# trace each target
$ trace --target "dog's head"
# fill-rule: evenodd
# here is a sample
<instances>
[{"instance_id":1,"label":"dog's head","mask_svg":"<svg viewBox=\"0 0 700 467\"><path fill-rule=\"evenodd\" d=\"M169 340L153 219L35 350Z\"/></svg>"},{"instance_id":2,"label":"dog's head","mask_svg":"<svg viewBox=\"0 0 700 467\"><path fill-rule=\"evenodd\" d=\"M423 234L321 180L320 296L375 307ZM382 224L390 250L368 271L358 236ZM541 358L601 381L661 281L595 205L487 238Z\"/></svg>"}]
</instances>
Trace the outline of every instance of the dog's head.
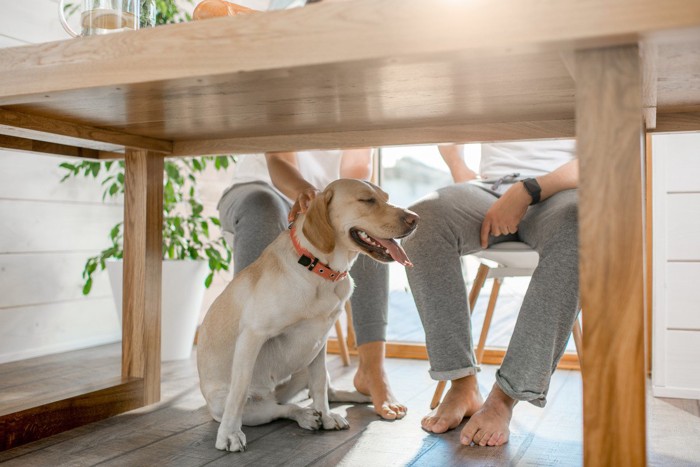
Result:
<instances>
[{"instance_id":1,"label":"dog's head","mask_svg":"<svg viewBox=\"0 0 700 467\"><path fill-rule=\"evenodd\" d=\"M338 247L342 247L348 250L361 252L380 262L390 262L395 260L404 265L411 264L402 248L396 240L405 237L415 230L419 218L417 214L389 203L387 194L377 186L367 182L350 179L340 179L329 184L326 189L315 197L308 209L302 231L307 239L317 248L325 253L329 253Z\"/></svg>"}]
</instances>

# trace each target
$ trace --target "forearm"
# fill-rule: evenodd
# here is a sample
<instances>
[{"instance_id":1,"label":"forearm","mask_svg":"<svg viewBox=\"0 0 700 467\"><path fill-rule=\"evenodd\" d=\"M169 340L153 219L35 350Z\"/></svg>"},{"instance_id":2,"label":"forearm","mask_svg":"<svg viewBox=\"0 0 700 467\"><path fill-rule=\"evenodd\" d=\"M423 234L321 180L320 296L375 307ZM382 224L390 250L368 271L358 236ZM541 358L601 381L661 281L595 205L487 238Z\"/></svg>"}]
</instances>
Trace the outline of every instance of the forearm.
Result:
<instances>
[{"instance_id":1,"label":"forearm","mask_svg":"<svg viewBox=\"0 0 700 467\"><path fill-rule=\"evenodd\" d=\"M349 178L363 180L368 180L371 178L373 161L371 148L364 148L362 149L343 150L341 158L340 175L341 178Z\"/></svg>"},{"instance_id":2,"label":"forearm","mask_svg":"<svg viewBox=\"0 0 700 467\"><path fill-rule=\"evenodd\" d=\"M557 193L565 190L577 188L578 184L578 160L574 159L548 174L536 178L541 188L541 201Z\"/></svg>"},{"instance_id":3,"label":"forearm","mask_svg":"<svg viewBox=\"0 0 700 467\"><path fill-rule=\"evenodd\" d=\"M468 167L463 160L462 147L452 144L448 145L438 145L438 149L452 176L453 180L458 183L476 179L478 175Z\"/></svg>"},{"instance_id":4,"label":"forearm","mask_svg":"<svg viewBox=\"0 0 700 467\"><path fill-rule=\"evenodd\" d=\"M299 171L296 159L296 154L292 152L280 152L278 153L267 153L266 156L268 170L273 184L277 189L290 199L296 199L298 195L306 190L312 190L317 188L306 181Z\"/></svg>"},{"instance_id":5,"label":"forearm","mask_svg":"<svg viewBox=\"0 0 700 467\"><path fill-rule=\"evenodd\" d=\"M536 178L541 188L540 197L540 202L548 198L561 191L578 187L578 160L572 160L552 172ZM499 203L514 206L514 209L523 211L532 203L532 198L521 181L513 184L504 194L499 201Z\"/></svg>"}]
</instances>

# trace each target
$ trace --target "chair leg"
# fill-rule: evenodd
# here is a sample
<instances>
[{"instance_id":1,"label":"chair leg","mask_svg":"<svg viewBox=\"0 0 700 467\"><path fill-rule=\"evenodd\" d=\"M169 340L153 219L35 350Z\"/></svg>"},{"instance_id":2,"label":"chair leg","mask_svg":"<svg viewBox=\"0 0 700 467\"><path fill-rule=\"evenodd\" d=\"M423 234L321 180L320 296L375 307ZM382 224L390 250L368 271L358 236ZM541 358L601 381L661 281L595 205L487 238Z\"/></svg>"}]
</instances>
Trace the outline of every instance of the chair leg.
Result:
<instances>
[{"instance_id":1,"label":"chair leg","mask_svg":"<svg viewBox=\"0 0 700 467\"><path fill-rule=\"evenodd\" d=\"M476 351L476 359L477 363L481 363L483 358L487 336L491 323L496 304L500 289L503 279L497 278L494 280L486 313L479 340Z\"/></svg>"},{"instance_id":2,"label":"chair leg","mask_svg":"<svg viewBox=\"0 0 700 467\"><path fill-rule=\"evenodd\" d=\"M348 300L345 305L346 316L347 320L347 335L348 333L347 342L347 346L351 349L356 349L356 338L354 330L353 320L352 313L352 309L350 301Z\"/></svg>"},{"instance_id":3,"label":"chair leg","mask_svg":"<svg viewBox=\"0 0 700 467\"><path fill-rule=\"evenodd\" d=\"M578 357L579 363L581 366L582 362L583 345L582 342L582 330L580 321L577 317L572 330L575 345Z\"/></svg>"},{"instance_id":4,"label":"chair leg","mask_svg":"<svg viewBox=\"0 0 700 467\"><path fill-rule=\"evenodd\" d=\"M469 295L469 301L470 313L472 313L480 292L484 284L490 270L488 266L482 263L480 265ZM433 409L439 405L446 386L447 381L439 381L429 407Z\"/></svg>"},{"instance_id":5,"label":"chair leg","mask_svg":"<svg viewBox=\"0 0 700 467\"><path fill-rule=\"evenodd\" d=\"M344 333L343 333L341 321L337 320L335 323L335 327L337 339L339 344L341 358L344 366L350 366L350 358L347 343L344 337Z\"/></svg>"},{"instance_id":6,"label":"chair leg","mask_svg":"<svg viewBox=\"0 0 700 467\"><path fill-rule=\"evenodd\" d=\"M490 270L489 266L482 263L480 265L469 295L469 301L470 313L472 313L474 309L476 302Z\"/></svg>"},{"instance_id":7,"label":"chair leg","mask_svg":"<svg viewBox=\"0 0 700 467\"><path fill-rule=\"evenodd\" d=\"M439 404L441 400L447 382L445 381L438 381L438 383L435 392L431 401L430 406L431 409L435 409Z\"/></svg>"}]
</instances>

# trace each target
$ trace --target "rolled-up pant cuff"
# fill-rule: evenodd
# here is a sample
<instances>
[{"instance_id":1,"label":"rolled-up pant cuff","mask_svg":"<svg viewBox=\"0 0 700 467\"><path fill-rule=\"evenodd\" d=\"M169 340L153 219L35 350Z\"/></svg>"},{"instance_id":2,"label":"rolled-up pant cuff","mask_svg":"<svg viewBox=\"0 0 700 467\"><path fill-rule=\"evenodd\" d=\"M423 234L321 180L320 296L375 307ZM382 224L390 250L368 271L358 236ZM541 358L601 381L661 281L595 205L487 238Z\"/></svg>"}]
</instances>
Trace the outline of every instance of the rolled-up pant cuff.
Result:
<instances>
[{"instance_id":1,"label":"rolled-up pant cuff","mask_svg":"<svg viewBox=\"0 0 700 467\"><path fill-rule=\"evenodd\" d=\"M528 402L538 407L544 407L546 404L546 394L529 391L517 391L512 386L501 374L499 369L496 374L496 383L499 387L506 395L515 400Z\"/></svg>"},{"instance_id":2,"label":"rolled-up pant cuff","mask_svg":"<svg viewBox=\"0 0 700 467\"><path fill-rule=\"evenodd\" d=\"M429 374L433 380L442 381L450 381L469 376L477 374L481 369L477 366L473 366L454 370L442 371L429 370Z\"/></svg>"},{"instance_id":3,"label":"rolled-up pant cuff","mask_svg":"<svg viewBox=\"0 0 700 467\"><path fill-rule=\"evenodd\" d=\"M365 324L361 326L354 326L356 337L356 345L361 345L372 342L382 341L386 341L386 337L387 323L372 323L368 324Z\"/></svg>"}]
</instances>

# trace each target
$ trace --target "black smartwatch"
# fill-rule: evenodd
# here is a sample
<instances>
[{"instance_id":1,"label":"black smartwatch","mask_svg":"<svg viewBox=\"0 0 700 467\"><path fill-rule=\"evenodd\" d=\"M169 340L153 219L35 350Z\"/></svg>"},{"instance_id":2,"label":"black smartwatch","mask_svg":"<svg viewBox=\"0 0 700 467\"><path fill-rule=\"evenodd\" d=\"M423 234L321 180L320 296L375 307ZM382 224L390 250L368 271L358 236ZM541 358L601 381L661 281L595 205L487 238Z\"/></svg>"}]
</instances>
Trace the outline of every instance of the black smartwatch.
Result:
<instances>
[{"instance_id":1,"label":"black smartwatch","mask_svg":"<svg viewBox=\"0 0 700 467\"><path fill-rule=\"evenodd\" d=\"M530 178L522 180L523 186L524 184L525 189L531 197L532 201L530 204L531 206L540 202L541 192L541 188L539 184L535 178Z\"/></svg>"}]
</instances>

